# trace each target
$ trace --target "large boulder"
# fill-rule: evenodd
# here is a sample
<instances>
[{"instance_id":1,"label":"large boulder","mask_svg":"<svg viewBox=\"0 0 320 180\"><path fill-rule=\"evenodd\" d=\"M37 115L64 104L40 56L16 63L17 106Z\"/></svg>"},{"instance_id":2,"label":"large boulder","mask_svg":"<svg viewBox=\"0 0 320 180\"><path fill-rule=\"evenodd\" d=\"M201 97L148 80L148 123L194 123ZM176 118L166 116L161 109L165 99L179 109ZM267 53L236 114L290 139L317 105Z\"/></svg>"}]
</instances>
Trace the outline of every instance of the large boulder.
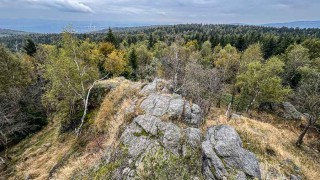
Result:
<instances>
[{"instance_id":1,"label":"large boulder","mask_svg":"<svg viewBox=\"0 0 320 180\"><path fill-rule=\"evenodd\" d=\"M192 128L190 127L184 130L184 131L186 139L186 141L192 148L196 148L200 147L201 143L202 136L201 131L197 128Z\"/></svg>"},{"instance_id":2,"label":"large boulder","mask_svg":"<svg viewBox=\"0 0 320 180\"><path fill-rule=\"evenodd\" d=\"M271 112L285 119L290 120L300 120L304 118L305 116L300 112L289 102L282 102L280 103L264 103L260 105L260 109L266 111Z\"/></svg>"},{"instance_id":3,"label":"large boulder","mask_svg":"<svg viewBox=\"0 0 320 180\"><path fill-rule=\"evenodd\" d=\"M168 93L172 92L172 84L168 81L161 79L156 78L154 81L145 85L140 92L141 95L146 96L155 93L159 92L160 93Z\"/></svg>"},{"instance_id":4,"label":"large boulder","mask_svg":"<svg viewBox=\"0 0 320 180\"><path fill-rule=\"evenodd\" d=\"M299 120L303 117L303 114L298 111L291 103L287 102L283 102L283 103L278 104L273 107L278 114L282 117L286 119Z\"/></svg>"},{"instance_id":5,"label":"large boulder","mask_svg":"<svg viewBox=\"0 0 320 180\"><path fill-rule=\"evenodd\" d=\"M214 150L213 146L211 142L207 140L202 143L203 161L203 170L204 174L207 179L216 179L214 178L221 179L225 179L228 175L228 173L222 161L217 155Z\"/></svg>"},{"instance_id":6,"label":"large boulder","mask_svg":"<svg viewBox=\"0 0 320 180\"><path fill-rule=\"evenodd\" d=\"M190 103L182 98L180 95L174 94L159 94L153 93L146 97L142 102L140 106L141 109L144 110L146 114L152 115L158 117L166 117L172 119L181 119L186 123L193 126L198 127L202 122L202 113L201 109L198 105Z\"/></svg>"},{"instance_id":7,"label":"large boulder","mask_svg":"<svg viewBox=\"0 0 320 180\"><path fill-rule=\"evenodd\" d=\"M216 171L211 173L216 175L214 176L219 179L222 179L221 172L225 168L227 168L241 171L247 175L245 176L261 179L261 176L259 164L254 154L247 150L243 148L241 139L235 129L229 126L223 125L218 125L220 126L215 126L208 129L206 136L205 141L202 146L205 161L212 161L213 153L214 151L218 157L220 157L223 162L225 162L225 167L221 165L221 163L214 163L208 164L204 167L204 171L208 170L212 164ZM218 173L217 169L219 169L220 173ZM209 178L211 176L209 172ZM223 175L227 174L222 174Z\"/></svg>"},{"instance_id":8,"label":"large boulder","mask_svg":"<svg viewBox=\"0 0 320 180\"><path fill-rule=\"evenodd\" d=\"M182 177L190 179L235 179L242 180L252 178L261 178L259 164L254 154L244 149L241 139L235 129L229 126L221 125L208 128L204 136L199 127L202 122L202 111L200 107L185 100L180 95L168 93L168 89L169 83L163 80L157 79L155 81L144 86L140 93L140 99L131 107L129 113L138 108L143 110L123 131L120 138L120 145L116 151L116 161L122 164L113 171L113 176L116 179L139 179L142 174L152 171L152 173L167 177L168 172L173 179ZM177 123L177 120L181 120L186 124Z\"/></svg>"},{"instance_id":9,"label":"large boulder","mask_svg":"<svg viewBox=\"0 0 320 180\"><path fill-rule=\"evenodd\" d=\"M180 147L180 140L182 136L181 129L176 125L170 122L163 122L155 116L147 115L142 115L135 118L131 124L126 128L121 137L121 142L126 145L129 151L129 155L134 158L138 156L145 150L151 146L158 144L162 145L169 151L175 154L178 154Z\"/></svg>"}]
</instances>

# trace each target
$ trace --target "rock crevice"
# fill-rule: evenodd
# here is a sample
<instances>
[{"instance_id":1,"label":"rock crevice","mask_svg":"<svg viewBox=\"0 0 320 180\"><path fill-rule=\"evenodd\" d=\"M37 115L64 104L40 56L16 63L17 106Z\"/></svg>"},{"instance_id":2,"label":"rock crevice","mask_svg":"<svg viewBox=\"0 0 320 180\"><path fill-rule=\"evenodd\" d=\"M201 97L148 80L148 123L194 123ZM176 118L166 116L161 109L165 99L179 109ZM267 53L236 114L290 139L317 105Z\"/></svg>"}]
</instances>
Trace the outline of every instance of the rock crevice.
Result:
<instances>
[{"instance_id":1,"label":"rock crevice","mask_svg":"<svg viewBox=\"0 0 320 180\"><path fill-rule=\"evenodd\" d=\"M203 134L199 128L203 120L201 108L198 105L190 103L177 94L169 94L170 84L164 80L156 79L155 81L143 87L140 93L143 99L142 103L135 105L142 109L145 113L134 118L121 135L120 142L127 151L127 156L123 160L125 163L115 172L122 172L117 174L117 179L133 179L138 178L143 175L146 167L147 160L150 154L156 156L152 158L157 159L158 152L164 152L165 155L160 157L163 161L151 163L152 168L157 169L157 167L166 168L162 166L183 166L189 169L196 168L192 166L200 165L197 171L187 171L184 177L210 179L227 179L232 178L239 179L256 178L261 179L259 164L254 154L243 148L242 142L238 134L233 127L224 125L214 126L207 129ZM180 120L189 127L183 128L176 124L177 121L169 121L172 120ZM171 157L179 157L180 161ZM173 168L167 171L174 171Z\"/></svg>"}]
</instances>

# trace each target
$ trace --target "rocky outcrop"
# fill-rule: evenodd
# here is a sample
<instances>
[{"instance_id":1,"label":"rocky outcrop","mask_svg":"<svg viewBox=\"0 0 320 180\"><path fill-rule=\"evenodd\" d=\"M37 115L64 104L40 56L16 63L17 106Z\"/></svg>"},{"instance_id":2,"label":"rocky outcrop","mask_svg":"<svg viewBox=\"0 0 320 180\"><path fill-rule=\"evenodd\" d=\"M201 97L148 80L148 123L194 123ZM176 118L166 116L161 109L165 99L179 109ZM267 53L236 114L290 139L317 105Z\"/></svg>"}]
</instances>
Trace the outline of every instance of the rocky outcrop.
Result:
<instances>
[{"instance_id":1,"label":"rocky outcrop","mask_svg":"<svg viewBox=\"0 0 320 180\"><path fill-rule=\"evenodd\" d=\"M237 173L239 177L243 177L243 173L250 177L261 178L259 164L254 154L243 148L241 140L235 129L229 126L223 125L208 128L208 130L205 139L205 141L202 145L203 149L204 159L213 162L207 167L203 168L208 169L212 164L216 171L211 173L216 175L216 179L221 179L229 174L226 173L226 168L231 169L235 169L242 172ZM225 164L225 167L221 162L222 160ZM220 162L216 157L220 157ZM209 173L210 177L212 175Z\"/></svg>"},{"instance_id":2,"label":"rocky outcrop","mask_svg":"<svg viewBox=\"0 0 320 180\"><path fill-rule=\"evenodd\" d=\"M236 179L261 178L259 164L254 154L243 148L242 142L237 132L232 127L223 125L210 127L204 133L198 128L202 122L202 111L198 105L190 103L178 94L170 94L170 83L156 78L155 81L144 86L140 93L141 103L135 104L136 108L140 108L144 111L139 115L133 118L129 125L128 124L121 134L119 147L116 154L122 154L116 158L116 162L121 161L121 165L114 171L113 175L114 179L138 179L148 175L160 178L174 179L183 177L187 179L227 179L234 178ZM185 125L178 125L177 121L182 121Z\"/></svg>"},{"instance_id":3,"label":"rocky outcrop","mask_svg":"<svg viewBox=\"0 0 320 180\"><path fill-rule=\"evenodd\" d=\"M273 103L272 109L274 109L277 114L282 117L286 119L293 120L301 120L301 119L303 116L303 114L298 111L291 103L287 102L282 102L284 103L274 104Z\"/></svg>"},{"instance_id":4,"label":"rocky outcrop","mask_svg":"<svg viewBox=\"0 0 320 180\"><path fill-rule=\"evenodd\" d=\"M282 118L289 120L300 120L306 117L305 116L305 115L300 112L289 102L283 102L279 103L265 103L261 105L260 104L260 109L266 111L271 112L277 115Z\"/></svg>"},{"instance_id":5,"label":"rocky outcrop","mask_svg":"<svg viewBox=\"0 0 320 180\"><path fill-rule=\"evenodd\" d=\"M178 94L168 94L172 90L170 83L160 79L155 79L152 83L145 85L141 91L140 90L140 95L145 96L145 98L140 105L140 108L147 114L158 117L165 117L171 119L180 119L191 126L198 127L202 124L202 113L201 109L198 105L191 103L187 101Z\"/></svg>"}]
</instances>

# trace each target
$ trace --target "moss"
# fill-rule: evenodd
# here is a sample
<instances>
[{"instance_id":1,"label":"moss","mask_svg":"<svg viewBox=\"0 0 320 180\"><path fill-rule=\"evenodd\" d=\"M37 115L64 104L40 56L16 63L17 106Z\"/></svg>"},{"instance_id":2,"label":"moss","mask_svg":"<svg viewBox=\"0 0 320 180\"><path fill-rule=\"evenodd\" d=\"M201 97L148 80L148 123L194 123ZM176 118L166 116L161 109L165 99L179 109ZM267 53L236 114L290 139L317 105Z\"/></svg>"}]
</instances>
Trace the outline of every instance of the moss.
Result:
<instances>
[{"instance_id":1,"label":"moss","mask_svg":"<svg viewBox=\"0 0 320 180\"><path fill-rule=\"evenodd\" d=\"M137 137L144 136L149 136L150 134L143 129L142 130L141 132L136 132L132 134Z\"/></svg>"},{"instance_id":2,"label":"moss","mask_svg":"<svg viewBox=\"0 0 320 180\"><path fill-rule=\"evenodd\" d=\"M158 130L156 135L151 134L146 131L147 130L142 129L142 131L140 132L136 132L132 134L137 137L145 136L150 138L153 139L159 138L164 136L164 133L163 132Z\"/></svg>"},{"instance_id":3,"label":"moss","mask_svg":"<svg viewBox=\"0 0 320 180\"><path fill-rule=\"evenodd\" d=\"M151 151L143 158L143 167L138 169L138 179L191 179L194 177L198 177L202 180L201 165L201 152L194 151L187 156L181 156L173 154L167 151L162 147L155 151L157 152Z\"/></svg>"},{"instance_id":4,"label":"moss","mask_svg":"<svg viewBox=\"0 0 320 180\"><path fill-rule=\"evenodd\" d=\"M102 179L111 178L113 174L113 173L116 169L120 167L121 163L121 161L120 160L116 161L116 162L103 165L99 166L99 167L96 171L92 172L90 176L95 178L94 179L94 180L98 180Z\"/></svg>"}]
</instances>

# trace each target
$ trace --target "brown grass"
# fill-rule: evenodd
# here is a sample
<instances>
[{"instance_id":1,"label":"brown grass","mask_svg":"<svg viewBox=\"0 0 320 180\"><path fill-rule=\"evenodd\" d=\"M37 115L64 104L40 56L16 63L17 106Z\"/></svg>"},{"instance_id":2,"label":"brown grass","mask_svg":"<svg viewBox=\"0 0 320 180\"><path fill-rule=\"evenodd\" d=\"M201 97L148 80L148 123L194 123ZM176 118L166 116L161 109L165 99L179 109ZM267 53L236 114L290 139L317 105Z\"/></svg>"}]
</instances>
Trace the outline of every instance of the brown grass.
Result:
<instances>
[{"instance_id":1,"label":"brown grass","mask_svg":"<svg viewBox=\"0 0 320 180\"><path fill-rule=\"evenodd\" d=\"M78 140L74 133L59 134L59 119L52 120L52 124L48 125L46 128L35 135L23 141L11 149L9 153L13 158L13 163L15 167L15 171L9 179L48 179L49 173L56 164L62 162L58 169L54 173L52 178L57 179L70 179L74 173L90 168L99 162L105 155L105 150L117 143L116 141L123 123L132 120L132 115L127 111L131 105L136 103L137 93L140 89L140 83L133 83L122 78L116 78L101 82L100 86L112 86L113 88L105 98L100 108L96 113L92 113L93 117L89 121L90 126L83 129L82 134ZM65 155L69 155L66 159L62 159Z\"/></svg>"},{"instance_id":2,"label":"brown grass","mask_svg":"<svg viewBox=\"0 0 320 180\"><path fill-rule=\"evenodd\" d=\"M308 144L315 141L316 136L310 135L306 136L305 141L305 145L301 148L297 148L294 144L300 132L296 122L286 122L278 119L273 116L264 114L259 118L263 117L265 122L261 122L261 119L259 120L242 117L237 119L233 119L228 122L224 115L224 110L216 109L211 113L211 117L216 117L210 120L208 119L206 123L203 127L204 130L213 125L222 124L227 124L236 128L243 141L244 147L255 153L261 164L262 173L263 179L270 175L270 171L275 171L278 173L277 178L273 177L272 179L281 179L280 175L283 174L287 176L291 174L297 174L291 165L283 162L290 160L293 162L292 164L297 166L301 169L302 175L305 179L316 180L320 178L320 154L316 151L308 147Z\"/></svg>"},{"instance_id":3,"label":"brown grass","mask_svg":"<svg viewBox=\"0 0 320 180\"><path fill-rule=\"evenodd\" d=\"M84 170L89 169L93 166L99 163L101 159L105 156L105 151L113 147L117 146L119 133L123 124L132 119L130 118L128 121L128 116L131 117L130 114L132 112L127 112L130 106L132 106L136 101L136 95L139 89L140 90L139 86L137 87L131 87L135 85L125 79L125 82L119 83L117 87L112 90L105 98L99 110L96 118L94 123L98 129L99 133L98 133L97 137L93 138L86 146L85 150L81 154L81 156L75 156L69 159L63 167L59 169L55 175L55 179L70 179L75 173L80 172ZM112 79L113 82L119 79Z\"/></svg>"},{"instance_id":4,"label":"brown grass","mask_svg":"<svg viewBox=\"0 0 320 180\"><path fill-rule=\"evenodd\" d=\"M73 136L66 135L64 139L58 136L59 134L59 128L55 122L43 130L32 137L31 139L27 139L10 150L10 154L14 157L15 165L15 170L14 177L8 179L24 179L28 178L33 179L47 179L50 171L53 166L59 161L65 153L69 151L71 147L75 140Z\"/></svg>"}]
</instances>

